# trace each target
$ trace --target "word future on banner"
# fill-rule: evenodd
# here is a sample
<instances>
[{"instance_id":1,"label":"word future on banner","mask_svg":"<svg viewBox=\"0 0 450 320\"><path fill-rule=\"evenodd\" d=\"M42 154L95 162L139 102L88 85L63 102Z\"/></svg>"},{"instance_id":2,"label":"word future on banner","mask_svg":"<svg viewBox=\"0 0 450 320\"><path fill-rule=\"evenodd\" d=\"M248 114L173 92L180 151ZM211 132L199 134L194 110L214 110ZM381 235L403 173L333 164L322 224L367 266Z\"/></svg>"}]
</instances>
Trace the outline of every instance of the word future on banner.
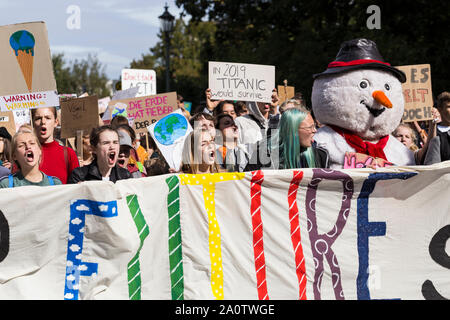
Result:
<instances>
[{"instance_id":1,"label":"word future on banner","mask_svg":"<svg viewBox=\"0 0 450 320\"><path fill-rule=\"evenodd\" d=\"M244 101L267 102L271 102L272 91L275 87L275 66L235 63L209 61L209 87L211 90L211 98L215 100L237 100Z\"/></svg>"}]
</instances>

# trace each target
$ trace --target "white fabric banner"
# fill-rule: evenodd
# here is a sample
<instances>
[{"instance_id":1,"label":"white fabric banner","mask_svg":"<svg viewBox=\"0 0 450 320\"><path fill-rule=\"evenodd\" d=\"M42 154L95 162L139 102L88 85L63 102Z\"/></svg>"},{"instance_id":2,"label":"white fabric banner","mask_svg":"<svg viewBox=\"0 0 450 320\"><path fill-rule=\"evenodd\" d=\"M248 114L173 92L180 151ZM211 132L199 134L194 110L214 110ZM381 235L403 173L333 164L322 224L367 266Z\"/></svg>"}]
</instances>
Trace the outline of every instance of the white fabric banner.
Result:
<instances>
[{"instance_id":1,"label":"white fabric banner","mask_svg":"<svg viewBox=\"0 0 450 320\"><path fill-rule=\"evenodd\" d=\"M432 166L396 167L377 169L348 169L337 171L319 169L268 171L198 175L168 175L120 181L115 184L108 182L87 182L75 185L5 189L0 191L0 299L243 299L429 299L450 298L450 197L450 161Z\"/></svg>"}]
</instances>

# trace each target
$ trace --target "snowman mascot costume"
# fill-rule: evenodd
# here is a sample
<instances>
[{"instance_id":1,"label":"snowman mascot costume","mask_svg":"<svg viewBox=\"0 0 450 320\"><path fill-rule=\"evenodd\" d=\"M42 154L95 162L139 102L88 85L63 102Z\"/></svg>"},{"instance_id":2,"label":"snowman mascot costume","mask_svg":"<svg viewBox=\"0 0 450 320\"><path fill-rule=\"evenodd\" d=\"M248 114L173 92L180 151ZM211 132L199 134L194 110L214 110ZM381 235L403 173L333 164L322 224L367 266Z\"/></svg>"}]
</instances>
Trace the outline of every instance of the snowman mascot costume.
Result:
<instances>
[{"instance_id":1,"label":"snowman mascot costume","mask_svg":"<svg viewBox=\"0 0 450 320\"><path fill-rule=\"evenodd\" d=\"M325 125L319 129L314 138L318 145L328 150L330 158L330 168L335 169L343 168L346 160L346 153L360 153L375 159L380 157L384 163L396 165L414 165L414 154L395 138L391 134L400 123L404 110L404 101L401 83L406 81L405 74L384 61L373 41L366 39L355 39L343 42L335 60L329 64L327 70L313 76L314 80L312 92L312 108L315 116L319 122Z\"/></svg>"}]
</instances>

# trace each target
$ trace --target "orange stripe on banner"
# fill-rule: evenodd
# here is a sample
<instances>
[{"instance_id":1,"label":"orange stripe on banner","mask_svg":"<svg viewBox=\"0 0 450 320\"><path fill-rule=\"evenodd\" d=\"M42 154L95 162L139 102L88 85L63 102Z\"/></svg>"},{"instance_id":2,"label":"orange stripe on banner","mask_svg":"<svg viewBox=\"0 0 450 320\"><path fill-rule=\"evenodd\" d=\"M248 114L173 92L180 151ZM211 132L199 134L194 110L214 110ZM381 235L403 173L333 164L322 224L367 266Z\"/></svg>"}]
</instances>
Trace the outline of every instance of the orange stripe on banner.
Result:
<instances>
[{"instance_id":1,"label":"orange stripe on banner","mask_svg":"<svg viewBox=\"0 0 450 320\"><path fill-rule=\"evenodd\" d=\"M269 299L268 295L266 277L266 270L263 237L263 225L261 217L261 185L264 179L264 173L260 170L258 171L252 172L251 189L251 212L253 232L253 241L256 275L258 296L259 300L267 300Z\"/></svg>"},{"instance_id":2,"label":"orange stripe on banner","mask_svg":"<svg viewBox=\"0 0 450 320\"><path fill-rule=\"evenodd\" d=\"M305 262L301 242L301 238L299 220L299 213L297 203L297 193L299 185L303 177L303 171L293 171L293 178L290 185L288 193L289 216L290 224L291 239L294 251L295 258L296 272L298 280L299 286L299 300L306 300L306 276Z\"/></svg>"}]
</instances>

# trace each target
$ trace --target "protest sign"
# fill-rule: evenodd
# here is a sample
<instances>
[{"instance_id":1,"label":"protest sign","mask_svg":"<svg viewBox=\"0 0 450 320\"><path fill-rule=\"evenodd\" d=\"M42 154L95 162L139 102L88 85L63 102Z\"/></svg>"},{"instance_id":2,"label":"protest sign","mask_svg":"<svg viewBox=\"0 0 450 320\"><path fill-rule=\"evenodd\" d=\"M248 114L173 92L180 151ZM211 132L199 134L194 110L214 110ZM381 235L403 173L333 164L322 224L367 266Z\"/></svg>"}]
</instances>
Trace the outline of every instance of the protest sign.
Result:
<instances>
[{"instance_id":1,"label":"protest sign","mask_svg":"<svg viewBox=\"0 0 450 320\"><path fill-rule=\"evenodd\" d=\"M8 111L4 112L0 112L0 127L5 127L5 128L9 133L12 137L16 132L16 127L14 117L14 115L12 111Z\"/></svg>"},{"instance_id":2,"label":"protest sign","mask_svg":"<svg viewBox=\"0 0 450 320\"><path fill-rule=\"evenodd\" d=\"M121 80L122 90L128 89L132 87L138 87L139 90L136 96L137 97L147 96L156 94L156 73L154 70L142 69L122 69Z\"/></svg>"},{"instance_id":3,"label":"protest sign","mask_svg":"<svg viewBox=\"0 0 450 320\"><path fill-rule=\"evenodd\" d=\"M44 22L30 22L4 26L0 26L0 41L3 45L0 48L0 68L1 72L0 83L0 108L4 111L11 111L19 109L25 109L55 106L59 105L56 85L50 53L49 44L46 27Z\"/></svg>"},{"instance_id":4,"label":"protest sign","mask_svg":"<svg viewBox=\"0 0 450 320\"><path fill-rule=\"evenodd\" d=\"M295 87L290 86L278 85L277 89L279 101L279 104L281 104L287 100L288 100L294 97L295 95Z\"/></svg>"},{"instance_id":5,"label":"protest sign","mask_svg":"<svg viewBox=\"0 0 450 320\"><path fill-rule=\"evenodd\" d=\"M111 99L110 97L106 97L98 100L99 110L99 114L101 114L105 112Z\"/></svg>"},{"instance_id":6,"label":"protest sign","mask_svg":"<svg viewBox=\"0 0 450 320\"><path fill-rule=\"evenodd\" d=\"M132 99L114 100L110 101L108 108L103 118L105 118L107 113L112 114L119 105L120 110L125 109L121 112L126 112L128 119L134 119L133 127L136 133L146 133L149 125L169 114L178 108L176 96L176 92L171 92L151 96L131 98Z\"/></svg>"},{"instance_id":7,"label":"protest sign","mask_svg":"<svg viewBox=\"0 0 450 320\"><path fill-rule=\"evenodd\" d=\"M360 168L364 168L372 166L377 168L380 167L386 167L393 166L394 164L384 159L376 157L376 158L365 154L354 152L347 152L345 153L343 169Z\"/></svg>"},{"instance_id":8,"label":"protest sign","mask_svg":"<svg viewBox=\"0 0 450 320\"><path fill-rule=\"evenodd\" d=\"M21 125L26 124L31 124L31 114L29 109L20 109L12 111L13 113L14 118L15 122L16 130L17 131Z\"/></svg>"},{"instance_id":9,"label":"protest sign","mask_svg":"<svg viewBox=\"0 0 450 320\"><path fill-rule=\"evenodd\" d=\"M208 72L209 78L209 87L211 90L211 100L236 100L240 101L271 102L272 91L275 87L275 66L234 63L209 61L209 68Z\"/></svg>"},{"instance_id":10,"label":"protest sign","mask_svg":"<svg viewBox=\"0 0 450 320\"><path fill-rule=\"evenodd\" d=\"M33 186L3 189L0 199L0 299L88 299L145 300L149 299L198 300L204 299L263 300L347 300L392 299L413 300L450 298L450 267L447 262L450 221L448 195L450 176L450 161L429 166L379 168L376 172L370 169L325 170L319 169L270 170L236 173L162 175L139 179L120 180L116 182L90 181L79 184L44 187Z\"/></svg>"},{"instance_id":11,"label":"protest sign","mask_svg":"<svg viewBox=\"0 0 450 320\"><path fill-rule=\"evenodd\" d=\"M192 128L180 108L147 127L148 131L170 167L178 170L181 166L184 141L192 130Z\"/></svg>"},{"instance_id":12,"label":"protest sign","mask_svg":"<svg viewBox=\"0 0 450 320\"><path fill-rule=\"evenodd\" d=\"M398 66L396 67L405 73L407 81L402 84L402 88L405 102L405 108L402 120L404 122L421 121L433 119L432 113L433 101L431 81L431 69L430 64L423 64L419 65L414 65Z\"/></svg>"},{"instance_id":13,"label":"protest sign","mask_svg":"<svg viewBox=\"0 0 450 320\"><path fill-rule=\"evenodd\" d=\"M98 98L95 96L88 96L88 97L73 99L61 102L61 138L68 138L77 136L77 131L83 131L84 134L89 134L93 128L98 127L99 123L98 118Z\"/></svg>"}]
</instances>

